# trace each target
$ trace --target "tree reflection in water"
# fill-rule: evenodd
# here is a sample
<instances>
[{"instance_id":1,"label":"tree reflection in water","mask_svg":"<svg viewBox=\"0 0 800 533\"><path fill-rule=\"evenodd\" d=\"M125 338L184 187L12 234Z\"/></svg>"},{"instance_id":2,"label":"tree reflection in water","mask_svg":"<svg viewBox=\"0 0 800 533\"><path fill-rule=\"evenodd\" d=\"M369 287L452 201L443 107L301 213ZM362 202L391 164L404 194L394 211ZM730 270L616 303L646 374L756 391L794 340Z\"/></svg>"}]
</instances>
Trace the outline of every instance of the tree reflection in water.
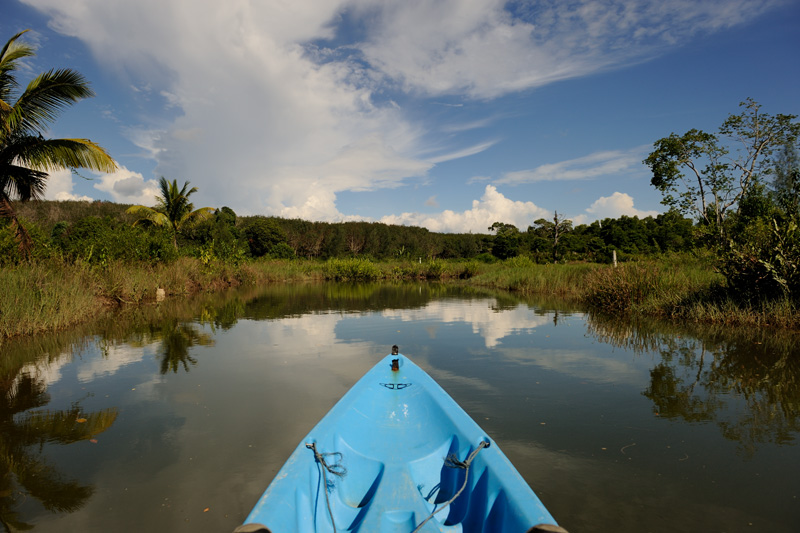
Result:
<instances>
[{"instance_id":1,"label":"tree reflection in water","mask_svg":"<svg viewBox=\"0 0 800 533\"><path fill-rule=\"evenodd\" d=\"M159 352L160 360L160 373L165 374L171 371L176 374L180 368L187 372L198 363L196 359L190 355L190 348L197 346L214 346L213 335L205 332L192 323L184 322L174 318L169 318L160 323L153 323L139 331L131 332L124 340L131 345L140 347L158 342L161 344Z\"/></svg>"},{"instance_id":2,"label":"tree reflection in water","mask_svg":"<svg viewBox=\"0 0 800 533\"><path fill-rule=\"evenodd\" d=\"M668 325L660 322L644 322L632 323L594 314L588 320L590 332L603 341L639 352L657 353L661 358L650 371L650 385L642 394L652 401L659 416L693 422L715 422L726 438L737 442L744 453L753 454L761 443L785 444L794 441L800 430L800 335L791 332L756 330L738 330L730 328Z\"/></svg>"},{"instance_id":3,"label":"tree reflection in water","mask_svg":"<svg viewBox=\"0 0 800 533\"><path fill-rule=\"evenodd\" d=\"M48 443L68 444L83 440L87 440L109 428L117 418L117 409L111 408L86 414L77 403L67 410L51 410L41 409L50 401L45 382L28 372L16 372L4 376L0 383L0 463L3 473L0 479L0 520L6 532L31 529L32 525L25 523L19 515L18 508L27 498L37 499L45 509L52 512L72 512L84 505L93 492L93 487L66 478L44 460L43 446Z\"/></svg>"}]
</instances>

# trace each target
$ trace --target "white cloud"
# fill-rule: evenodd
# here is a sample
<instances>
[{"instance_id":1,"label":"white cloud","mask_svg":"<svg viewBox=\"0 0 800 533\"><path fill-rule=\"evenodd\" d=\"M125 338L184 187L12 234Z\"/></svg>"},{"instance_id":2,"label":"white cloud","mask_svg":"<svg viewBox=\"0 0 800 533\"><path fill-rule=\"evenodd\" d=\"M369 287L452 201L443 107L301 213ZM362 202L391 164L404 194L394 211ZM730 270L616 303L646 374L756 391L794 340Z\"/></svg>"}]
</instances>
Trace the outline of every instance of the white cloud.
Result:
<instances>
[{"instance_id":1,"label":"white cloud","mask_svg":"<svg viewBox=\"0 0 800 533\"><path fill-rule=\"evenodd\" d=\"M614 176L641 169L646 147L639 147L628 150L605 151L566 161L542 165L533 169L506 173L494 183L503 184L517 184L547 181L580 180L592 179L602 176Z\"/></svg>"},{"instance_id":2,"label":"white cloud","mask_svg":"<svg viewBox=\"0 0 800 533\"><path fill-rule=\"evenodd\" d=\"M61 201L68 200L92 201L92 198L84 195L78 195L73 193L73 176L72 171L67 169L50 172L46 181L47 185L44 196L45 200L57 200Z\"/></svg>"},{"instance_id":3,"label":"white cloud","mask_svg":"<svg viewBox=\"0 0 800 533\"><path fill-rule=\"evenodd\" d=\"M423 178L438 163L486 150L494 141L457 142L434 153L428 149L433 132L424 118L415 119L390 97L398 88L414 96L454 94L476 99L491 98L639 60L667 44L684 42L694 35L747 22L780 0L639 1L627 0L528 3L499 0L425 0L402 2L371 0L302 0L282 2L187 0L22 0L47 14L51 28L84 41L101 65L137 85L130 95L147 107L148 123L127 132L131 139L157 162L156 173L200 187L194 199L201 205L233 205L243 213L266 213L329 220L347 219L336 207L337 193L399 186ZM96 186L118 201L152 204L151 181L124 170ZM545 173L589 177L580 166L529 171L503 176L501 183L544 178ZM481 203L470 211L451 215L475 228L484 226L483 209L511 210ZM621 153L597 165L604 173L626 163ZM482 121L464 124L467 129L482 127Z\"/></svg>"},{"instance_id":4,"label":"white cloud","mask_svg":"<svg viewBox=\"0 0 800 533\"><path fill-rule=\"evenodd\" d=\"M477 154L486 150L498 142L495 140L488 141L464 148L451 153L446 153L427 159L431 163L439 163L470 156Z\"/></svg>"},{"instance_id":5,"label":"white cloud","mask_svg":"<svg viewBox=\"0 0 800 533\"><path fill-rule=\"evenodd\" d=\"M549 216L550 212L529 201L525 202L512 200L506 197L491 185L487 185L481 199L472 201L472 208L459 213L449 210L433 215L417 213L405 213L383 217L380 221L389 224L423 226L434 232L460 232L488 233L488 229L493 223L498 221L511 224L524 229L536 219Z\"/></svg>"},{"instance_id":6,"label":"white cloud","mask_svg":"<svg viewBox=\"0 0 800 533\"><path fill-rule=\"evenodd\" d=\"M651 210L645 211L634 208L634 198L625 193L615 192L611 196L598 198L587 210L585 214L574 217L573 221L576 225L586 223L590 220L595 220L607 218L618 218L623 215L644 218L650 216L656 217L660 212Z\"/></svg>"},{"instance_id":7,"label":"white cloud","mask_svg":"<svg viewBox=\"0 0 800 533\"><path fill-rule=\"evenodd\" d=\"M504 0L442 0L435 2L358 2L365 16L371 17L368 40L359 46L369 63L402 82L407 89L432 94L464 94L476 98L491 98L514 91L541 86L554 81L581 76L642 59L665 45L685 41L693 36L741 24L779 4L781 0L754 2L748 0L674 1L670 2L625 0L564 2L508 2Z\"/></svg>"},{"instance_id":8,"label":"white cloud","mask_svg":"<svg viewBox=\"0 0 800 533\"><path fill-rule=\"evenodd\" d=\"M131 171L124 167L120 167L115 173L100 175L99 182L94 185L96 189L110 194L114 201L119 203L145 205L146 206L154 206L156 202L155 198L160 192L159 186L155 180L144 180L143 176L139 173Z\"/></svg>"}]
</instances>

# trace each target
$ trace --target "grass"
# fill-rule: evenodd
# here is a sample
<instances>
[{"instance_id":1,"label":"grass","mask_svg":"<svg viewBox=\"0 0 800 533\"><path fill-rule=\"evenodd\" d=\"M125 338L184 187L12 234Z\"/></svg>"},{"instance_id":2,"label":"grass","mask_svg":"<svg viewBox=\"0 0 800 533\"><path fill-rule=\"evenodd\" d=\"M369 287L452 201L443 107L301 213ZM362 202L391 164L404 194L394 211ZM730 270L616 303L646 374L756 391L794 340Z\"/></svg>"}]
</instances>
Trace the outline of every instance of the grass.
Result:
<instances>
[{"instance_id":1,"label":"grass","mask_svg":"<svg viewBox=\"0 0 800 533\"><path fill-rule=\"evenodd\" d=\"M155 300L157 289L163 289L167 297L175 298L198 292L214 292L230 287L290 282L331 280L362 282L399 279L436 280L506 290L527 295L546 295L569 299L597 311L614 315L647 316L692 322L800 329L800 313L796 304L788 300L757 303L739 302L727 291L723 280L706 258L683 255L671 255L617 266L592 264L540 265L522 257L492 264L475 261L445 261L376 263L364 258L338 259L325 262L298 260L254 260L236 264L182 257L173 262L156 264L111 262L102 266L51 260L4 267L0 273L0 339L46 331L60 330L91 319L110 309Z\"/></svg>"},{"instance_id":2,"label":"grass","mask_svg":"<svg viewBox=\"0 0 800 533\"><path fill-rule=\"evenodd\" d=\"M87 269L74 265L43 265L35 264L22 267L4 268L0 273L0 323L0 338L21 335L28 335L45 330L61 329L83 321L93 315L99 307L93 290L86 290L93 284L93 277Z\"/></svg>"},{"instance_id":3,"label":"grass","mask_svg":"<svg viewBox=\"0 0 800 533\"><path fill-rule=\"evenodd\" d=\"M579 299L583 299L585 281L590 274L604 267L594 264L580 263L563 265L537 264L525 258L514 258L501 263L482 266L475 275L470 278L470 284L492 287L527 294L551 295Z\"/></svg>"},{"instance_id":4,"label":"grass","mask_svg":"<svg viewBox=\"0 0 800 533\"><path fill-rule=\"evenodd\" d=\"M59 330L86 321L107 310L126 304L138 304L156 299L156 289L163 289L167 297L185 296L192 293L216 291L230 287L263 283L323 279L318 269L311 268L302 262L260 261L249 262L236 266L220 262L205 264L196 258L182 257L170 264L155 264L113 262L103 267L93 266L80 262L72 264L55 260L3 267L0 274L0 339L46 331Z\"/></svg>"}]
</instances>

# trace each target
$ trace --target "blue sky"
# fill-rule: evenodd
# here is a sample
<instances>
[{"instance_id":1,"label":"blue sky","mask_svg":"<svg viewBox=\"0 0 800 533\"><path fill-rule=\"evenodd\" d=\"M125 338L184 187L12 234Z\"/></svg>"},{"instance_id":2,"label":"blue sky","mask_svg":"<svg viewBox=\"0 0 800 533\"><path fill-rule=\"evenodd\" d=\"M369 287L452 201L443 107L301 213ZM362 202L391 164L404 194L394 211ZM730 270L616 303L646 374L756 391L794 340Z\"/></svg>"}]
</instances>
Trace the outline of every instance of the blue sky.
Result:
<instances>
[{"instance_id":1,"label":"blue sky","mask_svg":"<svg viewBox=\"0 0 800 533\"><path fill-rule=\"evenodd\" d=\"M153 205L159 175L200 188L192 198L196 206L230 207L242 215L264 214L324 221L365 220L425 226L434 231L483 232L496 220L523 228L557 211L579 223L623 215L652 216L665 210L642 162L655 139L696 128L713 131L749 96L770 113L800 114L800 2L793 0L582 0L563 2L468 0L296 0L292 2L245 0L9 0L4 4L0 30L3 42L22 29L39 52L18 75L22 82L49 68L74 67L90 80L97 96L70 108L54 125L48 136L90 138L108 149L121 167L114 175L60 172L50 176L47 199L89 198Z\"/></svg>"}]
</instances>

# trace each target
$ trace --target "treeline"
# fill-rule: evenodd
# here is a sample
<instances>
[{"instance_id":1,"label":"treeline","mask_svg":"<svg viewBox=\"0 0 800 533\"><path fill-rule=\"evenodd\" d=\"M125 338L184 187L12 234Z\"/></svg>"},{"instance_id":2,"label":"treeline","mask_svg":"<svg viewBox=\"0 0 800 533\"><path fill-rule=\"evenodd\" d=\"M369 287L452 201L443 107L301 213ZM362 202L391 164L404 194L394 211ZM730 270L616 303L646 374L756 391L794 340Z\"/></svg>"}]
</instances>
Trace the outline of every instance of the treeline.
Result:
<instances>
[{"instance_id":1,"label":"treeline","mask_svg":"<svg viewBox=\"0 0 800 533\"><path fill-rule=\"evenodd\" d=\"M642 219L624 216L572 227L569 221L553 222L541 219L522 231L511 224L497 223L485 233L436 233L420 227L390 225L374 222L352 222L332 223L260 216L239 217L228 207L216 209L213 216L180 232L177 239L178 247L173 246L172 232L168 228L134 226L135 217L127 213L128 205L106 202L56 201L36 201L18 204L17 210L34 242L31 252L33 260L56 256L71 261L81 261L95 264L118 260L129 261L168 262L180 256L194 256L206 261L217 260L237 262L250 258L268 257L281 259L300 258L328 260L334 258L362 257L382 261L392 260L475 259L487 262L525 255L536 263L576 261L610 262L615 251L619 260L671 251L691 251L696 245L692 221L674 211ZM0 222L0 261L13 264L22 260L9 224Z\"/></svg>"}]
</instances>

